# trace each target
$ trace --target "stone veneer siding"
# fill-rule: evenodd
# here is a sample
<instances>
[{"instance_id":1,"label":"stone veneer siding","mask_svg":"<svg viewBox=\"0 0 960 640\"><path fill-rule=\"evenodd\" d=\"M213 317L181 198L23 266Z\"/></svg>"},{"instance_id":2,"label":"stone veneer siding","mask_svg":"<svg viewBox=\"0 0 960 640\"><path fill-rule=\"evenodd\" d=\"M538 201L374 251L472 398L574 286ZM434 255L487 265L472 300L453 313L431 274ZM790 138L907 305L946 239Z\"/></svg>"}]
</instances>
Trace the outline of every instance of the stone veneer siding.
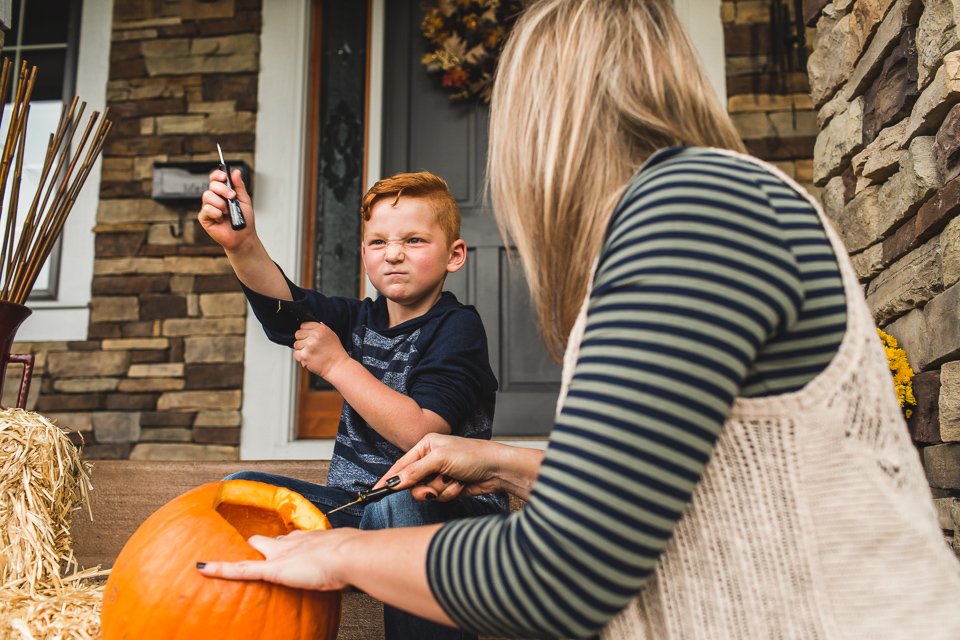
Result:
<instances>
[{"instance_id":1,"label":"stone veneer siding","mask_svg":"<svg viewBox=\"0 0 960 640\"><path fill-rule=\"evenodd\" d=\"M726 0L721 4L726 56L726 70L727 108L750 153L775 165L816 195L820 190L813 185L812 168L813 148L819 130L813 105L810 99L807 72L800 70L779 74L772 69L770 58L770 0ZM813 29L807 29L807 43L813 42Z\"/></svg>"},{"instance_id":2,"label":"stone veneer siding","mask_svg":"<svg viewBox=\"0 0 960 640\"><path fill-rule=\"evenodd\" d=\"M818 38L809 65L811 93L821 130L817 140L813 171L827 214L834 220L850 252L877 324L898 340L915 372L914 388L918 406L909 422L913 439L918 446L934 495L945 537L960 554L960 282L960 136L960 36L957 25L960 9L959 0L804 0L804 14L809 24L816 24Z\"/></svg>"},{"instance_id":3,"label":"stone veneer siding","mask_svg":"<svg viewBox=\"0 0 960 640\"><path fill-rule=\"evenodd\" d=\"M151 198L154 161L215 161L218 142L229 159L254 164L261 16L261 0L174 1L114 0L107 106L115 126L104 152L96 228L94 273L88 340L79 342L16 343L13 353L35 353L37 364L29 406L83 437L87 459L216 460L237 459L240 434L246 304L226 257L195 221L200 202L182 208L164 205ZM11 365L4 393L5 407L10 405L20 367Z\"/></svg>"}]
</instances>

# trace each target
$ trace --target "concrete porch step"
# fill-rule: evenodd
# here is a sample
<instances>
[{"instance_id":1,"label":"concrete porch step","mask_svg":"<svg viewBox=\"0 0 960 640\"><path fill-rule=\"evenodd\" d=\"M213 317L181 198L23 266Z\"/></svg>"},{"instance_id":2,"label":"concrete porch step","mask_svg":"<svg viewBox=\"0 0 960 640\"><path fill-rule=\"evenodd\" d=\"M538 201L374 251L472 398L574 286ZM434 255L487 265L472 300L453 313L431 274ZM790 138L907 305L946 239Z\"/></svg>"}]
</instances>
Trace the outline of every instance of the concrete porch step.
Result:
<instances>
[{"instance_id":1,"label":"concrete porch step","mask_svg":"<svg viewBox=\"0 0 960 640\"><path fill-rule=\"evenodd\" d=\"M90 520L85 508L74 513L71 529L76 559L83 569L99 565L103 568L111 567L126 542L146 518L172 499L199 485L220 480L231 473L242 470L252 470L289 476L320 484L325 482L329 463L324 461L166 462L140 461L95 461L92 477L91 507L94 520ZM361 592L349 592L344 595L342 614L338 640L379 640L383 638L382 603Z\"/></svg>"}]
</instances>

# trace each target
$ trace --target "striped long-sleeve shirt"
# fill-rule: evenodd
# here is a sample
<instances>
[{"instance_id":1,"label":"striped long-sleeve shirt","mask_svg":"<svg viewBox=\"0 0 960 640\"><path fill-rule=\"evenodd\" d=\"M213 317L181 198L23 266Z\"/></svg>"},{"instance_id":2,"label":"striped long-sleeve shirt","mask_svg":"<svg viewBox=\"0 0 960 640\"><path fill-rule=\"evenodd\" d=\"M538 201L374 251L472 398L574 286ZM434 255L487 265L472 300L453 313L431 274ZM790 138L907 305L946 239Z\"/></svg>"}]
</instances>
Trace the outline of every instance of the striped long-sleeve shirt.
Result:
<instances>
[{"instance_id":1,"label":"striped long-sleeve shirt","mask_svg":"<svg viewBox=\"0 0 960 640\"><path fill-rule=\"evenodd\" d=\"M613 216L601 251L579 357L564 405L555 425L536 485L524 510L510 515L449 523L435 536L428 554L429 584L445 611L461 626L481 633L523 637L585 637L594 634L639 592L687 506L736 397L770 395L798 390L825 368L837 350L845 330L846 308L837 263L815 210L780 179L748 161L703 149L670 149L654 155L633 178Z\"/></svg>"}]
</instances>

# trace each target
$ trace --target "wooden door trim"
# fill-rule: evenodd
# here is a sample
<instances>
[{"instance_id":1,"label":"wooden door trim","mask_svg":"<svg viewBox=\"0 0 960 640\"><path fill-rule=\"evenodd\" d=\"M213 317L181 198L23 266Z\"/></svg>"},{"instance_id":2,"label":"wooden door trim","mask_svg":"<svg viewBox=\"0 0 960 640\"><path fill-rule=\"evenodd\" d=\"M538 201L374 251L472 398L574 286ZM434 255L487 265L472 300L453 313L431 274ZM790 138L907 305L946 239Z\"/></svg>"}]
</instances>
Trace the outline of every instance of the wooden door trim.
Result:
<instances>
[{"instance_id":1,"label":"wooden door trim","mask_svg":"<svg viewBox=\"0 0 960 640\"><path fill-rule=\"evenodd\" d=\"M315 237L319 160L321 98L320 93L323 13L321 0L313 0L311 18L310 59L308 78L307 133L307 149L305 165L305 181L302 276L301 281L306 288L314 287L314 261L316 257ZM298 371L297 383L296 438L301 439L335 438L344 398L338 391L311 391L310 386L310 372L302 368ZM370 77L373 12L373 0L368 0L366 73L364 100L365 123L370 115ZM367 185L367 159L369 152L369 126L364 126L362 185ZM363 296L365 275L361 261L359 292Z\"/></svg>"}]
</instances>

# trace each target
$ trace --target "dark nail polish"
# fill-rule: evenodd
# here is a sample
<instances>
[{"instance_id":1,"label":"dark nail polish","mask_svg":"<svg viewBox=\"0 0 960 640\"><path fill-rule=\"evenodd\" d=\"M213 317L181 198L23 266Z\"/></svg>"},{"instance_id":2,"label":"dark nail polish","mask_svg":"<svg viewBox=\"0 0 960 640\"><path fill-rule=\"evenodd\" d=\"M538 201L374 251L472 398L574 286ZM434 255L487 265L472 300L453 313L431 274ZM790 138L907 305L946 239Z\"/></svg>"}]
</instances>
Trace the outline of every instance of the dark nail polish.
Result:
<instances>
[{"instance_id":1,"label":"dark nail polish","mask_svg":"<svg viewBox=\"0 0 960 640\"><path fill-rule=\"evenodd\" d=\"M454 479L451 476L445 475L442 477L442 481L446 484L452 483Z\"/></svg>"},{"instance_id":2,"label":"dark nail polish","mask_svg":"<svg viewBox=\"0 0 960 640\"><path fill-rule=\"evenodd\" d=\"M428 493L425 497L428 501L436 500L437 499L437 495L432 493Z\"/></svg>"},{"instance_id":3,"label":"dark nail polish","mask_svg":"<svg viewBox=\"0 0 960 640\"><path fill-rule=\"evenodd\" d=\"M431 473L426 476L420 480L417 484L417 486L427 485L428 484L438 477L438 473Z\"/></svg>"},{"instance_id":4,"label":"dark nail polish","mask_svg":"<svg viewBox=\"0 0 960 640\"><path fill-rule=\"evenodd\" d=\"M202 569L205 568L206 564L205 562L197 562L196 564L196 568L198 569Z\"/></svg>"},{"instance_id":5,"label":"dark nail polish","mask_svg":"<svg viewBox=\"0 0 960 640\"><path fill-rule=\"evenodd\" d=\"M386 487L391 487L391 488L397 485L401 482L401 480L399 476L395 476L390 478L385 482Z\"/></svg>"}]
</instances>

